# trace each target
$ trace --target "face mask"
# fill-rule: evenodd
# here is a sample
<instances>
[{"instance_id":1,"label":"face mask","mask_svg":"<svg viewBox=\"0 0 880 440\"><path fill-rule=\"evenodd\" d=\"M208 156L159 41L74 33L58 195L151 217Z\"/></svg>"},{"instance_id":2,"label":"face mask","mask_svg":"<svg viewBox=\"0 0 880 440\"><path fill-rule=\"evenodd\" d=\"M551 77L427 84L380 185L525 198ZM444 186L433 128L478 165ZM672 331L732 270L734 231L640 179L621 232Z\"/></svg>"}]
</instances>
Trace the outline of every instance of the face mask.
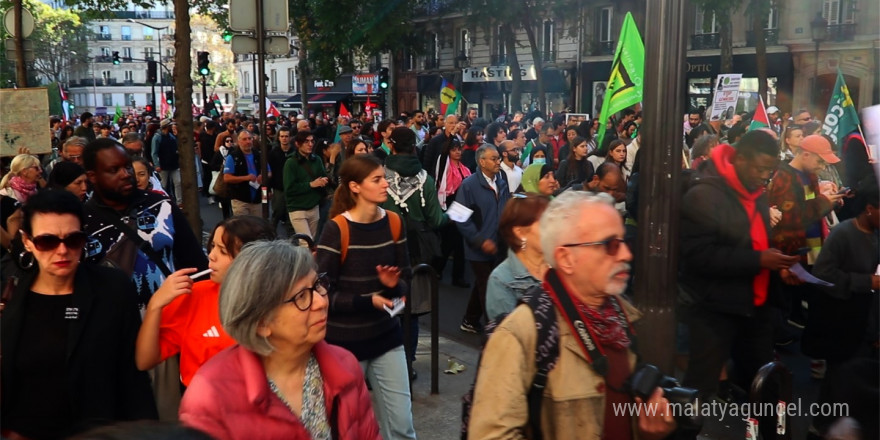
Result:
<instances>
[{"instance_id":1,"label":"face mask","mask_svg":"<svg viewBox=\"0 0 880 440\"><path fill-rule=\"evenodd\" d=\"M546 158L534 158L532 162L535 164L545 164L546 162Z\"/></svg>"}]
</instances>

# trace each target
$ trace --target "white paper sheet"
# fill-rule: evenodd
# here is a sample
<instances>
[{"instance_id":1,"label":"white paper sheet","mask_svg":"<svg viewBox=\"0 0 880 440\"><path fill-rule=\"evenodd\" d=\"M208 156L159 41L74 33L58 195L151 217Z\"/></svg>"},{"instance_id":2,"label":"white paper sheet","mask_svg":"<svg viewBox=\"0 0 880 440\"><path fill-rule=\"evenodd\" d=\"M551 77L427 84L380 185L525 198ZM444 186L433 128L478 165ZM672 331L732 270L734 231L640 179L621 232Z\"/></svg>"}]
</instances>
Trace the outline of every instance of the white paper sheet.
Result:
<instances>
[{"instance_id":1,"label":"white paper sheet","mask_svg":"<svg viewBox=\"0 0 880 440\"><path fill-rule=\"evenodd\" d=\"M465 222L470 218L474 211L457 202L453 202L449 207L446 212L451 221L462 223Z\"/></svg>"},{"instance_id":2,"label":"white paper sheet","mask_svg":"<svg viewBox=\"0 0 880 440\"><path fill-rule=\"evenodd\" d=\"M797 263L789 268L790 271L795 274L798 278L807 283L815 284L824 286L833 287L834 284L817 278L808 272L804 267Z\"/></svg>"}]
</instances>

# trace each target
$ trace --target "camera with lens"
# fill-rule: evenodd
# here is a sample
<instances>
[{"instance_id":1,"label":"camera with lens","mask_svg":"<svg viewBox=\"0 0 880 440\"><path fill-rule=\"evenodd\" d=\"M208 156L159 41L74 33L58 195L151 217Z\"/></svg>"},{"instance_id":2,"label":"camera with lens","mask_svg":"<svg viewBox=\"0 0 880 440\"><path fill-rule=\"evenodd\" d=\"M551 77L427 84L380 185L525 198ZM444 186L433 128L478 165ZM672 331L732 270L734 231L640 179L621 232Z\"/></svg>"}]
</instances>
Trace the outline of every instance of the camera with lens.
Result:
<instances>
[{"instance_id":1,"label":"camera with lens","mask_svg":"<svg viewBox=\"0 0 880 440\"><path fill-rule=\"evenodd\" d=\"M648 400L657 387L663 389L663 395L673 407L673 414L680 429L699 431L702 426L703 422L698 402L698 390L682 387L674 377L664 375L656 366L649 364L643 364L630 376L624 385L625 389L631 396L640 398L644 401Z\"/></svg>"}]
</instances>

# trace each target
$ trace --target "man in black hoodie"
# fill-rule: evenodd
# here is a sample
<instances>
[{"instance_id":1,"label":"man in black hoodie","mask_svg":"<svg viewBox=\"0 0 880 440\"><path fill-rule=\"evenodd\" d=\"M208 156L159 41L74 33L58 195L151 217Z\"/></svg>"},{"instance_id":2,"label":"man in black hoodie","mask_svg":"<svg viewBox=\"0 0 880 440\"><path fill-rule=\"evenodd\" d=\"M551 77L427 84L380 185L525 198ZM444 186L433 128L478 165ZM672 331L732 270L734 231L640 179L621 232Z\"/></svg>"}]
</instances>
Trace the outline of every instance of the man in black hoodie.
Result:
<instances>
[{"instance_id":1,"label":"man in black hoodie","mask_svg":"<svg viewBox=\"0 0 880 440\"><path fill-rule=\"evenodd\" d=\"M682 200L680 292L683 316L690 327L690 358L684 385L699 389L702 397L709 397L718 390L718 379L725 362L732 356L736 364L738 383L746 389L759 368L773 359L773 339L771 306L769 300L771 272L789 267L798 261L798 257L786 255L770 247L770 230L769 209L764 187L778 165L778 145L770 133L757 130L745 134L736 147L721 145L716 148Z\"/></svg>"}]
</instances>

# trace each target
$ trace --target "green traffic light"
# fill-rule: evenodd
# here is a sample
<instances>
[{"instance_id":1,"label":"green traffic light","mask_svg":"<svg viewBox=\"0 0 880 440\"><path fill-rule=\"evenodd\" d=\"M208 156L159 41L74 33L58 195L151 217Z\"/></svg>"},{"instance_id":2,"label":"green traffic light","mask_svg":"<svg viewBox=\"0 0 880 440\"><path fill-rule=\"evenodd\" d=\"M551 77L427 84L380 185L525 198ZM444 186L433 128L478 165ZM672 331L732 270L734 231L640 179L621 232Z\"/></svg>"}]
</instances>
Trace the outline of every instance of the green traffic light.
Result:
<instances>
[{"instance_id":1,"label":"green traffic light","mask_svg":"<svg viewBox=\"0 0 880 440\"><path fill-rule=\"evenodd\" d=\"M231 32L233 31L227 30L223 32L222 37L224 41L225 42L229 43L232 39L233 37L233 33Z\"/></svg>"},{"instance_id":2,"label":"green traffic light","mask_svg":"<svg viewBox=\"0 0 880 440\"><path fill-rule=\"evenodd\" d=\"M387 89L388 87L388 83L386 82L381 82L379 85L380 88L383 89Z\"/></svg>"},{"instance_id":3,"label":"green traffic light","mask_svg":"<svg viewBox=\"0 0 880 440\"><path fill-rule=\"evenodd\" d=\"M207 68L200 68L199 71L200 75L204 76L208 76L210 73L209 69Z\"/></svg>"}]
</instances>

